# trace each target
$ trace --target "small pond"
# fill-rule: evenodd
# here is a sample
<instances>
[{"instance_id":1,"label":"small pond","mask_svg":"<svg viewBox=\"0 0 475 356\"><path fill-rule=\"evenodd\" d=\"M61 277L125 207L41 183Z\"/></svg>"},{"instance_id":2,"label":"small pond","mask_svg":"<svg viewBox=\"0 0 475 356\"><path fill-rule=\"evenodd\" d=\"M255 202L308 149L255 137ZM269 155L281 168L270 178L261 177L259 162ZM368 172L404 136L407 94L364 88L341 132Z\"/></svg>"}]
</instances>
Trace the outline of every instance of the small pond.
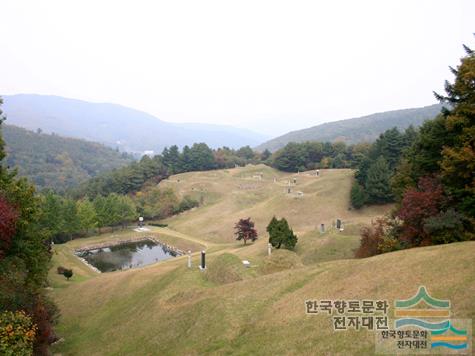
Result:
<instances>
[{"instance_id":1,"label":"small pond","mask_svg":"<svg viewBox=\"0 0 475 356\"><path fill-rule=\"evenodd\" d=\"M123 270L140 267L151 264L174 257L178 255L175 251L171 250L167 247L149 240L141 240L143 241L125 243L119 245L84 251L76 252L76 255L84 259L90 264L102 272L109 272L119 270Z\"/></svg>"}]
</instances>

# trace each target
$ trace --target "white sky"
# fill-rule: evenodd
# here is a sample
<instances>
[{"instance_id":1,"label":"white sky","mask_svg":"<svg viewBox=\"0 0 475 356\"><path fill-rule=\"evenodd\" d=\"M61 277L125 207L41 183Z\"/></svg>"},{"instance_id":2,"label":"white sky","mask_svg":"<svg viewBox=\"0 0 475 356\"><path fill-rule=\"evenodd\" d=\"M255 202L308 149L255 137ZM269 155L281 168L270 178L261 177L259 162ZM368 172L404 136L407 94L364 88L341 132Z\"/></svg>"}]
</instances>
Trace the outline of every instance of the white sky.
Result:
<instances>
[{"instance_id":1,"label":"white sky","mask_svg":"<svg viewBox=\"0 0 475 356\"><path fill-rule=\"evenodd\" d=\"M0 0L0 94L30 93L51 94L99 102L113 102L150 112L165 121L218 123L249 128L274 135L324 122L394 109L434 104L432 90L442 91L444 79L452 79L448 66L456 66L463 53L462 42L475 48L475 0L424 1L420 0L330 1L244 1L196 1L130 1Z\"/></svg>"}]
</instances>

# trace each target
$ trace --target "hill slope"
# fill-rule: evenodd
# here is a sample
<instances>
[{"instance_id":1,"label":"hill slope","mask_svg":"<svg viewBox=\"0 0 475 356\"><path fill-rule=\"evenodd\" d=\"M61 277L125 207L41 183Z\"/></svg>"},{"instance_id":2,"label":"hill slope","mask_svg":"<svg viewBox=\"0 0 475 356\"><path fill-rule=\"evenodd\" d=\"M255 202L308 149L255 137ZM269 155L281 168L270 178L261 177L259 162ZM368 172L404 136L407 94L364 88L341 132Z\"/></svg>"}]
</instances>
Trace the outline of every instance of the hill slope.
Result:
<instances>
[{"instance_id":1,"label":"hill slope","mask_svg":"<svg viewBox=\"0 0 475 356\"><path fill-rule=\"evenodd\" d=\"M141 152L148 150L154 150L157 154L166 146L170 146L175 144L179 146L190 145L196 142L204 142L213 147L227 146L235 148L247 145L255 146L265 140L265 136L246 130L226 126L202 124L174 124L162 121L151 115L141 111L114 104L102 103L94 103L55 96L50 96L27 94L4 96L4 102L3 109L8 118L9 123L32 130L40 128L45 132L49 133L53 132L61 135L80 138L103 143L114 148L119 147L122 151Z\"/></svg>"},{"instance_id":2,"label":"hill slope","mask_svg":"<svg viewBox=\"0 0 475 356\"><path fill-rule=\"evenodd\" d=\"M205 172L193 172L176 175L160 182L160 187L170 187L182 196L189 195L205 204L198 209L183 213L166 221L172 229L215 243L229 243L234 241L233 232L234 223L240 218L252 217L259 233L265 234L266 226L274 215L286 218L298 235L314 231L323 222L328 228L338 217L349 224L359 224L388 210L387 206L379 206L368 207L362 210L349 210L349 198L353 174L349 169L333 169L321 170L318 178L304 171L299 174L288 174L261 164L256 166L251 165L234 169ZM288 184L291 180L291 193L288 195ZM262 174L262 178L258 179L258 174ZM294 177L297 183L293 184Z\"/></svg>"},{"instance_id":3,"label":"hill slope","mask_svg":"<svg viewBox=\"0 0 475 356\"><path fill-rule=\"evenodd\" d=\"M412 298L420 285L425 285L433 297L452 300L452 314L459 318L475 318L475 265L473 261L475 241L401 251L360 260L352 259L352 250L359 242L358 227L388 209L383 207L355 212L346 210L351 177L350 170L324 170L321 177L286 174L264 166L248 166L242 168L218 171L179 174L162 183L182 194L190 192L203 197L204 205L168 220L169 228L150 228L151 232L139 234L130 230L102 236L76 240L54 247L53 264L50 275L51 293L62 311L57 333L65 339L52 349L63 355L136 355L267 354L367 355L374 353L374 334L365 330L334 333L331 318L323 314L310 316L305 313L305 299L323 300L386 299L391 303L396 299ZM73 250L81 246L139 237L151 234L168 243L193 252L193 269L187 269L187 256L171 259L140 269L98 274L87 267L72 254ZM271 256L267 256L267 236L264 225L273 214L285 216L298 234L299 240L296 251L274 250ZM232 227L237 217L251 216L256 222L260 237L255 243L246 246L232 239ZM344 232L333 230L320 234L315 228L318 221L328 223L337 216L344 218ZM58 265L72 267L75 274L70 282L54 271ZM201 272L197 267L200 249L207 249L207 272ZM304 196L299 198L287 193L286 182L295 178L298 184L291 189L304 191ZM251 268L244 268L241 262L245 259L251 261ZM262 181L253 177L263 172Z\"/></svg>"},{"instance_id":4,"label":"hill slope","mask_svg":"<svg viewBox=\"0 0 475 356\"><path fill-rule=\"evenodd\" d=\"M255 148L260 151L267 149L271 151L275 151L283 147L290 142L320 141L325 142L343 141L349 143L356 143L366 141L370 142L376 139L382 132L393 127L404 129L411 125L418 127L426 120L434 118L440 111L443 106L439 104L424 107L384 112L361 117L337 121L326 123L305 129L291 132L268 141Z\"/></svg>"},{"instance_id":5,"label":"hill slope","mask_svg":"<svg viewBox=\"0 0 475 356\"><path fill-rule=\"evenodd\" d=\"M124 166L134 160L129 155L120 153L101 144L77 139L67 138L56 135L37 133L18 127L10 125L2 125L2 131L6 146L7 157L6 162L8 166L18 168L19 174L28 178L40 189L45 188L52 188L58 191L62 191L78 184L105 171Z\"/></svg>"},{"instance_id":6,"label":"hill slope","mask_svg":"<svg viewBox=\"0 0 475 356\"><path fill-rule=\"evenodd\" d=\"M460 318L475 318L475 292L473 256L475 252L475 241L430 247L396 252L360 260L340 260L286 269L273 273L261 274L258 269L246 269L228 253L222 254L216 253L209 255L208 272L204 273L195 268L190 270L185 267L185 257L139 270L105 274L80 282L64 282L53 292L63 315L58 330L65 340L54 347L54 351L66 355L86 354L91 355L214 354L268 354L369 355L374 353L374 335L366 330L333 332L331 317L321 314L313 316L306 315L304 301L310 299L323 300L387 299L391 304L396 299L412 298L420 285L425 285L431 294L437 298L451 300L453 314ZM235 269L241 271L231 280L217 280L212 277L211 269L225 275L233 262ZM451 261L447 263L434 264L434 261ZM264 263L268 257L264 257L259 263Z\"/></svg>"}]
</instances>

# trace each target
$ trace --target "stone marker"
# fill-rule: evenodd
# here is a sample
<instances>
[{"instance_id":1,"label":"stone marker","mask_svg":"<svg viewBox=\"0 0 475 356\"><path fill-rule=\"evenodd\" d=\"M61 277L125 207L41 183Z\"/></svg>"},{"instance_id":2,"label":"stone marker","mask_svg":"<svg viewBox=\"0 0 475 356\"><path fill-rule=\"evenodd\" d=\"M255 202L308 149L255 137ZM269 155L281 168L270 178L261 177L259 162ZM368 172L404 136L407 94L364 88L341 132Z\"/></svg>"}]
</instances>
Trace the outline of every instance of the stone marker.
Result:
<instances>
[{"instance_id":1,"label":"stone marker","mask_svg":"<svg viewBox=\"0 0 475 356\"><path fill-rule=\"evenodd\" d=\"M316 170L316 176L318 177L320 173L320 171L318 170Z\"/></svg>"},{"instance_id":2,"label":"stone marker","mask_svg":"<svg viewBox=\"0 0 475 356\"><path fill-rule=\"evenodd\" d=\"M336 228L339 229L341 228L342 223L340 219L337 219L336 222Z\"/></svg>"},{"instance_id":3,"label":"stone marker","mask_svg":"<svg viewBox=\"0 0 475 356\"><path fill-rule=\"evenodd\" d=\"M270 256L272 252L272 244L270 243L268 243L268 255Z\"/></svg>"},{"instance_id":4,"label":"stone marker","mask_svg":"<svg viewBox=\"0 0 475 356\"><path fill-rule=\"evenodd\" d=\"M291 188L289 186L288 190L288 194L292 193L291 192Z\"/></svg>"},{"instance_id":5,"label":"stone marker","mask_svg":"<svg viewBox=\"0 0 475 356\"><path fill-rule=\"evenodd\" d=\"M320 232L323 233L325 232L325 225L322 223L320 226Z\"/></svg>"},{"instance_id":6,"label":"stone marker","mask_svg":"<svg viewBox=\"0 0 475 356\"><path fill-rule=\"evenodd\" d=\"M199 267L201 270L205 270L206 269L205 252L206 251L201 251L201 262Z\"/></svg>"},{"instance_id":7,"label":"stone marker","mask_svg":"<svg viewBox=\"0 0 475 356\"><path fill-rule=\"evenodd\" d=\"M191 256L191 250L189 250L188 253L188 268L191 268L192 267Z\"/></svg>"}]
</instances>

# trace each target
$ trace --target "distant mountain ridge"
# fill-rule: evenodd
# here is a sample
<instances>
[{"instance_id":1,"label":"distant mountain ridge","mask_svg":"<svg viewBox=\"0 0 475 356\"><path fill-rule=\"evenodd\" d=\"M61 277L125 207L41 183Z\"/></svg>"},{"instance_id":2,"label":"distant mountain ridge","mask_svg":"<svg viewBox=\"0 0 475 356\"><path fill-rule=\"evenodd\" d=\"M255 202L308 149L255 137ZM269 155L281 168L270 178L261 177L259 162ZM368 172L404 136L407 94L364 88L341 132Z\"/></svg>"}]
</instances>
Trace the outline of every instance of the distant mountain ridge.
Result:
<instances>
[{"instance_id":1,"label":"distant mountain ridge","mask_svg":"<svg viewBox=\"0 0 475 356\"><path fill-rule=\"evenodd\" d=\"M19 175L26 177L40 189L50 188L60 192L72 187L104 172L127 165L134 160L130 154L122 153L98 143L78 139L62 137L56 134L45 134L2 123L1 128L1 133L6 144L6 164L12 168L17 168Z\"/></svg>"},{"instance_id":2,"label":"distant mountain ridge","mask_svg":"<svg viewBox=\"0 0 475 356\"><path fill-rule=\"evenodd\" d=\"M121 151L140 152L152 150L156 153L160 153L164 147L176 144L180 147L203 141L213 148L224 146L238 148L246 145L255 146L269 138L264 135L248 130L221 125L201 124L181 124L165 122L148 113L116 104L102 103L95 103L56 96L50 96L33 94L3 95L4 102L3 109L8 119L8 123L32 130L40 128L47 133L55 133L65 136L85 139L102 143L114 148L118 147Z\"/></svg>"},{"instance_id":3,"label":"distant mountain ridge","mask_svg":"<svg viewBox=\"0 0 475 356\"><path fill-rule=\"evenodd\" d=\"M268 141L256 147L256 150L261 151L268 149L273 152L283 147L290 142L320 141L325 142L343 141L347 143L370 142L375 140L382 132L393 127L404 129L411 125L416 127L421 125L424 121L434 118L441 110L442 104L436 104L419 108L396 110L373 114L361 117L336 121L322 124L305 129L293 131Z\"/></svg>"}]
</instances>

